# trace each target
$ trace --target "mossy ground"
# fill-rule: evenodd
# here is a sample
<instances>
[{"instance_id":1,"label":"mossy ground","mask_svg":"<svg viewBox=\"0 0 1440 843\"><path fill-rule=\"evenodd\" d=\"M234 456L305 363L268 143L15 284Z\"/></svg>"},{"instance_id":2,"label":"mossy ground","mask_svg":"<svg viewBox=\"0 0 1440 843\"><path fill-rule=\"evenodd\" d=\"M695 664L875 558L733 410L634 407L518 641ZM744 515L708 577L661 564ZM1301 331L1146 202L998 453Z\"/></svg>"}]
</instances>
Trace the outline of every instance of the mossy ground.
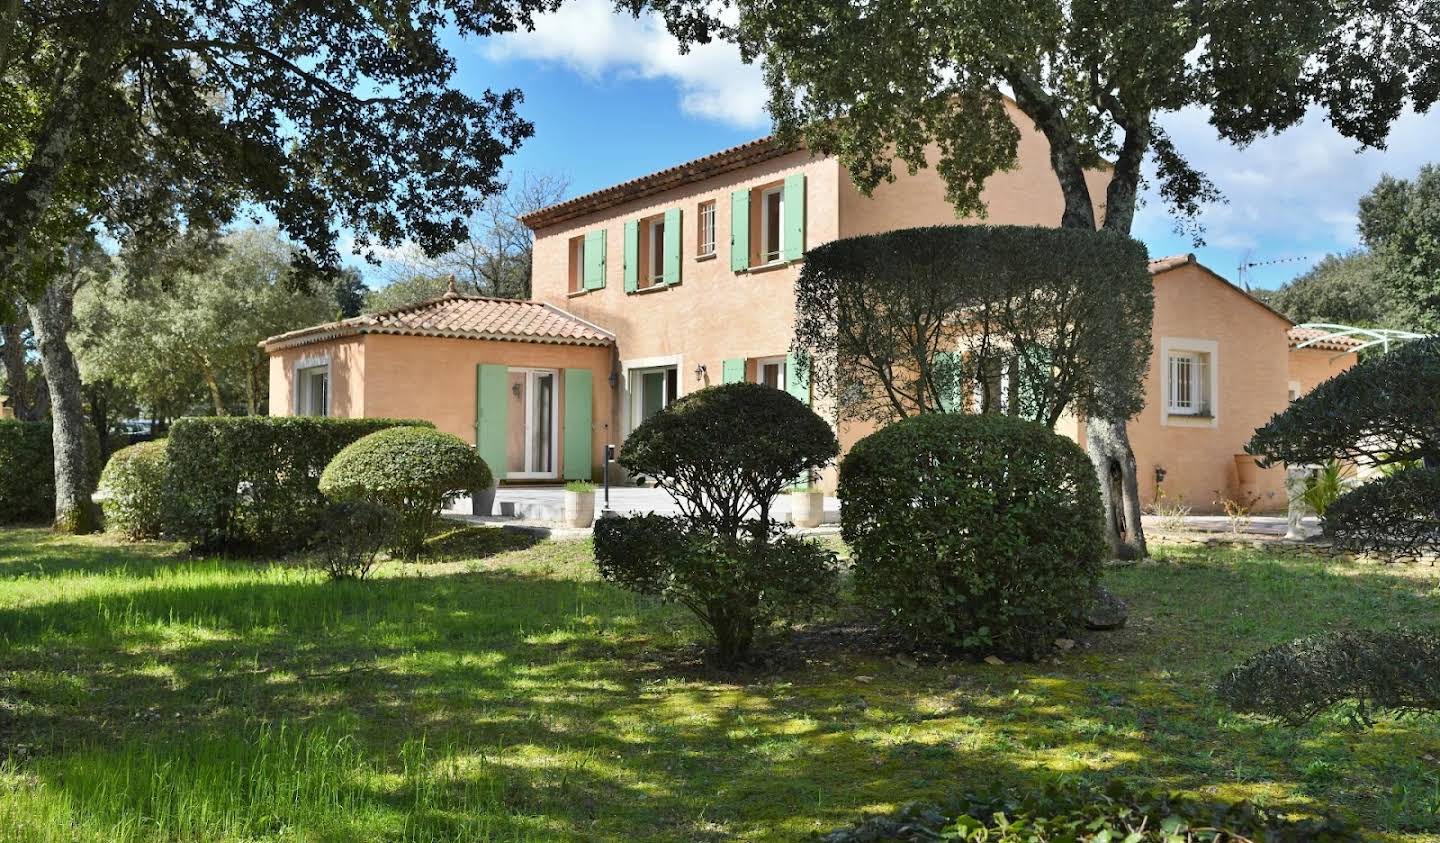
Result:
<instances>
[{"instance_id":1,"label":"mossy ground","mask_svg":"<svg viewBox=\"0 0 1440 843\"><path fill-rule=\"evenodd\" d=\"M1105 583L1131 604L1131 623L1124 631L1083 635L1075 649L1040 664L926 663L894 658L866 636L812 629L771 641L774 663L739 674L716 674L695 660L697 631L681 611L615 590L596 580L589 543L448 538L445 563L385 566L372 581L335 583L287 565L184 557L172 547L13 529L0 537L0 839L11 841L668 840L796 840L869 812L999 779L1023 785L1051 775L1131 777L1143 784L1229 798L1249 797L1299 813L1332 805L1396 840L1440 840L1440 721L1392 718L1361 732L1336 715L1295 730L1228 713L1211 689L1220 672L1264 646L1336 626L1436 628L1436 569L1266 558L1263 553L1161 548L1169 560L1111 570Z\"/></svg>"}]
</instances>

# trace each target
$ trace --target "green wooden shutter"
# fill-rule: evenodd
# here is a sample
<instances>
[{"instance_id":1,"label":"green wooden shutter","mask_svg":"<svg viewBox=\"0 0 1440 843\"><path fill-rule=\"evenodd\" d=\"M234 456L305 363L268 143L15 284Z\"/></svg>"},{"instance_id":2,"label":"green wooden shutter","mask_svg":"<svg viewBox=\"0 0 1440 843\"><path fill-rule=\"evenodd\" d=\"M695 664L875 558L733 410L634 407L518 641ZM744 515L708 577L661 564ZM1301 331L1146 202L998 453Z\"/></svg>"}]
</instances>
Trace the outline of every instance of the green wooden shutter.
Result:
<instances>
[{"instance_id":1,"label":"green wooden shutter","mask_svg":"<svg viewBox=\"0 0 1440 843\"><path fill-rule=\"evenodd\" d=\"M637 220L631 220L624 223L624 289L626 293L635 293L638 287L639 246L639 224Z\"/></svg>"},{"instance_id":2,"label":"green wooden shutter","mask_svg":"<svg viewBox=\"0 0 1440 843\"><path fill-rule=\"evenodd\" d=\"M738 190L731 193L731 271L744 271L749 268L750 250L749 238L750 230L750 192L746 190Z\"/></svg>"},{"instance_id":3,"label":"green wooden shutter","mask_svg":"<svg viewBox=\"0 0 1440 843\"><path fill-rule=\"evenodd\" d=\"M744 382L745 378L746 362L745 358L724 359L722 366L722 383L726 384Z\"/></svg>"},{"instance_id":4,"label":"green wooden shutter","mask_svg":"<svg viewBox=\"0 0 1440 843\"><path fill-rule=\"evenodd\" d=\"M605 285L606 245L605 229L589 232L585 235L584 254L584 288L588 290L602 289Z\"/></svg>"},{"instance_id":5,"label":"green wooden shutter","mask_svg":"<svg viewBox=\"0 0 1440 843\"><path fill-rule=\"evenodd\" d=\"M592 400L593 375L590 369L564 369L563 373L565 406L563 418L563 477L567 480L590 480L592 476L593 407Z\"/></svg>"},{"instance_id":6,"label":"green wooden shutter","mask_svg":"<svg viewBox=\"0 0 1440 843\"><path fill-rule=\"evenodd\" d=\"M786 377L786 391L809 406L810 403L810 372L808 366L802 367L794 353L787 354L785 367Z\"/></svg>"},{"instance_id":7,"label":"green wooden shutter","mask_svg":"<svg viewBox=\"0 0 1440 843\"><path fill-rule=\"evenodd\" d=\"M805 176L801 174L794 174L785 179L783 191L783 212L784 218L782 222L784 235L783 258L788 261L798 260L803 257L805 249Z\"/></svg>"},{"instance_id":8,"label":"green wooden shutter","mask_svg":"<svg viewBox=\"0 0 1440 843\"><path fill-rule=\"evenodd\" d=\"M678 207L666 211L664 217L664 242L663 247L664 283L668 285L680 284L681 275L682 212Z\"/></svg>"},{"instance_id":9,"label":"green wooden shutter","mask_svg":"<svg viewBox=\"0 0 1440 843\"><path fill-rule=\"evenodd\" d=\"M508 448L508 370L506 366L498 365L478 364L476 371L476 446L480 456L486 463L497 482L506 476Z\"/></svg>"}]
</instances>

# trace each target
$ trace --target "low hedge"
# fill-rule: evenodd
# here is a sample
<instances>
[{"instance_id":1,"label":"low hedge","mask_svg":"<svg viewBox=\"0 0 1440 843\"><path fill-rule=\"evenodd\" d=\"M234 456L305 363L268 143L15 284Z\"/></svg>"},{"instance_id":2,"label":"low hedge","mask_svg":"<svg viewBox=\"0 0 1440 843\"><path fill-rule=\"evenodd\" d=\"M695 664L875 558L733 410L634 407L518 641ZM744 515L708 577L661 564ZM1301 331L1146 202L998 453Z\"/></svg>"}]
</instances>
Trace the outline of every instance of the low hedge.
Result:
<instances>
[{"instance_id":1,"label":"low hedge","mask_svg":"<svg viewBox=\"0 0 1440 843\"><path fill-rule=\"evenodd\" d=\"M333 500L362 500L388 508L398 517L391 549L398 555L417 557L424 551L424 543L445 504L467 491L489 488L493 481L492 473L473 447L456 436L427 427L401 426L370 434L343 448L325 468L319 482L320 491Z\"/></svg>"},{"instance_id":2,"label":"low hedge","mask_svg":"<svg viewBox=\"0 0 1440 843\"><path fill-rule=\"evenodd\" d=\"M212 418L190 417L174 421L169 434L166 512L167 532L198 550L243 551L290 551L306 545L325 500L317 487L324 468L345 446L374 432L398 426L433 426L429 422L412 420L297 417L244 417Z\"/></svg>"},{"instance_id":3,"label":"low hedge","mask_svg":"<svg viewBox=\"0 0 1440 843\"><path fill-rule=\"evenodd\" d=\"M112 454L101 475L99 487L107 493L103 505L106 529L133 540L158 538L165 533L164 510L168 468L167 440L161 439L124 447Z\"/></svg>"},{"instance_id":4,"label":"low hedge","mask_svg":"<svg viewBox=\"0 0 1440 843\"><path fill-rule=\"evenodd\" d=\"M1325 527L1337 548L1386 557L1410 557L1440 552L1440 468L1408 467L1375 479L1341 495L1332 503L1325 515Z\"/></svg>"},{"instance_id":5,"label":"low hedge","mask_svg":"<svg viewBox=\"0 0 1440 843\"><path fill-rule=\"evenodd\" d=\"M47 523L54 519L55 509L54 463L51 425L49 421L0 420L0 524ZM87 442L87 460L90 466L92 482L99 474L99 439L88 425L85 430Z\"/></svg>"},{"instance_id":6,"label":"low hedge","mask_svg":"<svg viewBox=\"0 0 1440 843\"><path fill-rule=\"evenodd\" d=\"M920 647L980 654L999 652L1032 659L1078 622L1095 587L1106 550L1097 482L1090 460L1078 445L1037 423L1001 415L926 414L900 421L862 439L841 462L839 490L844 515L842 533L854 553L856 594L883 612L894 629Z\"/></svg>"},{"instance_id":7,"label":"low hedge","mask_svg":"<svg viewBox=\"0 0 1440 843\"><path fill-rule=\"evenodd\" d=\"M969 841L989 843L1071 843L1075 841L1110 841L1116 843L1235 843L1260 840L1269 843L1347 843L1369 839L1352 823L1333 817L1294 820L1249 802L1217 802L1194 800L1175 794L1136 790L1117 779L1103 789L1079 783L1053 784L1021 790L999 789L961 796L943 805L910 805L891 815L871 818L818 838L825 843L878 843L882 841Z\"/></svg>"}]
</instances>

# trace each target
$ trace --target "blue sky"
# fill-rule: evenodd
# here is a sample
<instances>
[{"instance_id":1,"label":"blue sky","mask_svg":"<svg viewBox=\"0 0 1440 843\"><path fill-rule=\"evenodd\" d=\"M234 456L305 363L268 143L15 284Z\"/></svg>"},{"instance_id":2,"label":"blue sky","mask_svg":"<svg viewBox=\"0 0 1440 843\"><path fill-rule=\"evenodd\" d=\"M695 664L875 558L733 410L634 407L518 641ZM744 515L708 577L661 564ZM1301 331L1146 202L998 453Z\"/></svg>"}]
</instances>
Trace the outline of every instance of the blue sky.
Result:
<instances>
[{"instance_id":1,"label":"blue sky","mask_svg":"<svg viewBox=\"0 0 1440 843\"><path fill-rule=\"evenodd\" d=\"M714 43L682 56L657 19L636 20L616 15L609 0L575 0L539 21L536 31L453 44L460 67L460 86L469 89L520 87L526 96L521 112L536 125L536 133L508 163L512 171L551 172L568 177L573 195L614 184L763 135L769 127L759 69L741 64L733 46ZM1133 232L1157 256L1194 251L1202 261L1233 280L1241 261L1279 261L1249 270L1248 282L1256 287L1274 287L1299 274L1324 255L1356 247L1355 202L1384 172L1408 178L1426 161L1439 160L1440 114L1406 115L1395 126L1388 150L1359 152L1315 115L1292 130L1239 150L1217 140L1199 111L1169 115L1163 122L1181 150L1216 182L1228 199L1203 211L1206 245L1198 247L1173 230L1173 222L1157 200L1144 204Z\"/></svg>"}]
</instances>

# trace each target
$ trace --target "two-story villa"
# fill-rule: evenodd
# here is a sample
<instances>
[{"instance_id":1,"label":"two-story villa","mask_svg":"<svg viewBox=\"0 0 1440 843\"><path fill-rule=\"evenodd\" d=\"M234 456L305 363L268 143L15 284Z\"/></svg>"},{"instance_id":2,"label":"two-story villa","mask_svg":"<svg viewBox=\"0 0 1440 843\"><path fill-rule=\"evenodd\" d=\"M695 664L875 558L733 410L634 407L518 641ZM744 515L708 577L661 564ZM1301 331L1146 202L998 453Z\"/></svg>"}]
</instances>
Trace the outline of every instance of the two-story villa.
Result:
<instances>
[{"instance_id":1,"label":"two-story villa","mask_svg":"<svg viewBox=\"0 0 1440 843\"><path fill-rule=\"evenodd\" d=\"M532 302L450 296L412 308L322 325L271 338L271 412L426 418L473 442L506 482L592 478L608 444L620 445L633 427L680 396L712 384L743 380L770 384L810 401L808 378L789 354L794 313L794 286L806 249L836 238L957 221L934 168L899 176L866 198L836 159L782 146L768 137L547 207L524 218L535 234ZM1154 495L1154 467L1165 468L1165 488L1202 510L1237 482L1234 456L1255 426L1283 407L1293 391L1287 320L1189 259L1157 263L1156 356L1149 385L1149 406L1131 430L1148 496ZM991 224L1055 225L1063 202L1043 137L1015 111L1022 133L1017 168L993 176L983 191ZM1303 390L1342 364L1307 349ZM870 428L845 422L836 431L846 449ZM1103 197L1107 173L1091 172L1092 196ZM1263 492L1280 489L1274 471L1262 481ZM1063 432L1079 438L1084 430L1073 422Z\"/></svg>"}]
</instances>

